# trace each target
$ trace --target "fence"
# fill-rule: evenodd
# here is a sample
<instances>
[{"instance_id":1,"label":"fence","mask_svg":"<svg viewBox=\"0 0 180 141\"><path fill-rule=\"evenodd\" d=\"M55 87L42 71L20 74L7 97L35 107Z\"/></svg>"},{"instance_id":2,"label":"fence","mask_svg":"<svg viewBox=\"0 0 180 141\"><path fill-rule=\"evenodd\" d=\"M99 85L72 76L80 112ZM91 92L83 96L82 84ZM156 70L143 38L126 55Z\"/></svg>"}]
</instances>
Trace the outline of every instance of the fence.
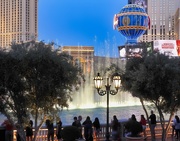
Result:
<instances>
[{"instance_id":1,"label":"fence","mask_svg":"<svg viewBox=\"0 0 180 141\"><path fill-rule=\"evenodd\" d=\"M41 128L37 136L37 141L47 141L47 128L43 128L45 127ZM98 137L96 138L101 139L105 139L106 135L106 124L102 124L101 127L101 131ZM161 137L162 135L162 131L160 123L158 122L155 129L156 137ZM147 125L146 131L147 137L147 138L151 138L151 134L149 126ZM121 130L120 134L122 141L123 139L124 137L125 139L124 134L124 133L122 129L123 129L123 122L121 125ZM14 130L13 135L13 141L16 141L16 132L18 131ZM168 136L171 136L172 132L171 126L168 132ZM112 130L111 126L110 128L109 126L110 135L112 131ZM57 141L56 136L57 135L53 135L55 136L54 141ZM82 130L82 135L84 132L84 130ZM56 128L55 129L56 131Z\"/></svg>"}]
</instances>

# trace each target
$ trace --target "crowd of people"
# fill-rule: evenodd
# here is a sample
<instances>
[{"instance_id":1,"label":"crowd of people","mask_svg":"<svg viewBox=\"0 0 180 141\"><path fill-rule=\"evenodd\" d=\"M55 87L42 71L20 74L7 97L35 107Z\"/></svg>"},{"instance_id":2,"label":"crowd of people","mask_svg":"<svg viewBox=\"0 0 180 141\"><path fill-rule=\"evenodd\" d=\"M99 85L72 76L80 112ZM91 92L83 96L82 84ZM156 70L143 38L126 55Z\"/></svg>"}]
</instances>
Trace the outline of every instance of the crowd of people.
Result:
<instances>
[{"instance_id":1,"label":"crowd of people","mask_svg":"<svg viewBox=\"0 0 180 141\"><path fill-rule=\"evenodd\" d=\"M72 126L78 127L76 128L78 129L80 134L79 139L85 139L87 141L93 141L93 137L95 137L95 138L99 136L99 133L101 130L99 119L96 117L93 122L91 120L89 116L88 115L83 123L82 120L82 116L80 115L77 117L76 115L73 119ZM54 129L53 122L49 121L51 120L46 120L46 124L48 131L47 137L48 141L54 141ZM62 122L60 118L59 119L58 123L57 121L56 130L56 134L58 141L61 141L62 139L61 133L62 131ZM82 136L82 127L84 127L84 133Z\"/></svg>"},{"instance_id":2,"label":"crowd of people","mask_svg":"<svg viewBox=\"0 0 180 141\"><path fill-rule=\"evenodd\" d=\"M5 140L8 141L12 141L13 139L13 127L9 120L5 119L7 120L4 120L3 124L2 122L2 126L6 127L5 128Z\"/></svg>"},{"instance_id":3,"label":"crowd of people","mask_svg":"<svg viewBox=\"0 0 180 141\"><path fill-rule=\"evenodd\" d=\"M101 131L101 125L99 120L96 116L93 122L90 117L91 116L87 116L85 120L82 123L82 117L81 115L73 117L72 126L73 126L77 127L80 133L79 139L84 139L87 141L93 141L93 138L97 138L97 141ZM48 130L47 135L47 140L50 141L54 141L54 135L56 135L58 141L62 141L62 134L61 136L62 128L62 122L60 118L57 121L56 126L56 130L54 130L55 126L54 126L52 121L48 119L46 121L46 126ZM117 115L114 115L110 125L112 129L111 135L111 139L114 141L118 141L119 138L120 140L120 132L122 127L116 116ZM172 122L172 136L175 136L177 140L178 139L180 138L180 120L178 116L176 115ZM5 136L6 141L12 141L13 139L13 130L14 128L11 123L7 120L5 120L2 124L5 128L6 129ZM147 120L144 115L141 115L139 121L133 113L132 115L129 119L129 120L139 122L142 126L142 128L143 136L146 137L146 128ZM152 137L155 141L155 134L156 120L156 116L152 110L151 113L149 117L148 118L150 124L150 128L152 135ZM25 129L26 133L26 140L28 141L32 141L33 133L33 122L31 119ZM20 137L17 133L17 141L20 141ZM130 133L125 132L127 137ZM84 133L82 133L82 128L84 128Z\"/></svg>"},{"instance_id":4,"label":"crowd of people","mask_svg":"<svg viewBox=\"0 0 180 141\"><path fill-rule=\"evenodd\" d=\"M101 131L101 125L98 117L95 118L93 122L92 121L88 115L85 120L82 123L82 117L80 114L77 118L76 115L73 119L72 126L73 126L77 127L80 133L81 133L79 139L84 139L87 141L93 141L93 138L99 139L98 138ZM59 118L56 125L56 134L54 131L54 126L52 121L48 119L46 120L45 124L48 130L47 135L47 140L50 141L54 141L54 133L59 141L63 140L62 139L61 133L62 131L62 122L60 118ZM113 141L117 141L119 139L120 131L120 123L117 118L116 115L114 115L110 125L112 129L112 139ZM5 126L6 130L6 134L5 135L6 141L12 141L13 137L13 127L8 120L5 120L2 126ZM26 140L28 141L32 141L33 133L33 122L31 119L25 129L26 131ZM146 121L143 115L141 117L141 121L140 121L144 127L144 132L145 130ZM135 115L132 115L131 119L136 120L136 119ZM20 138L18 134L17 135L17 141L20 141ZM84 132L82 136L82 133L82 127L84 127Z\"/></svg>"},{"instance_id":5,"label":"crowd of people","mask_svg":"<svg viewBox=\"0 0 180 141\"><path fill-rule=\"evenodd\" d=\"M17 128L16 127L18 126L18 124L14 125L16 126L15 128L8 119L5 119L3 123L0 125L5 127L5 141L13 141L13 130ZM33 122L31 119L25 129L26 133L25 131L26 135L26 141L32 141L33 133ZM17 141L21 141L19 133L17 133L16 136Z\"/></svg>"},{"instance_id":6,"label":"crowd of people","mask_svg":"<svg viewBox=\"0 0 180 141\"><path fill-rule=\"evenodd\" d=\"M81 123L82 119L82 118L80 115L77 119L77 117L74 117L74 122L73 120L72 126L75 126L80 129L80 130L82 134L82 126L84 126L84 139L87 141L93 141L93 137L97 139L101 131L101 126L98 117L95 118L93 123L88 115L85 120L85 121ZM112 129L111 136L112 141L116 141L120 140L120 132L122 127L116 115L114 115L110 125ZM131 120L135 121L139 122L142 126L143 136L146 137L146 129L147 119L142 115L140 116L140 120L138 121L137 120L135 115L133 113L131 117L129 120ZM148 117L150 122L150 128L152 132L153 137L155 140L155 134L156 120L156 116L153 111L151 111L151 115ZM81 139L83 138L81 134L80 140Z\"/></svg>"},{"instance_id":7,"label":"crowd of people","mask_svg":"<svg viewBox=\"0 0 180 141\"><path fill-rule=\"evenodd\" d=\"M87 116L85 120L82 123L82 117L80 114L78 117L74 117L74 121L72 122L72 126L73 126L77 127L80 133L81 133L79 139L84 139L87 141L93 141L93 138L97 138L98 137L100 132L101 132L101 126L98 117L95 118L93 122L91 120L89 116ZM54 128L55 128L52 121L48 119L46 120L45 124L48 130L47 135L47 140L50 141L54 141L54 133L56 136L58 141L61 141L62 139L61 133L62 131L62 122L60 118L59 118L56 125L56 132L53 131L55 131ZM8 141L13 141L13 130L15 129L13 125L7 119L0 125L5 127L5 140ZM26 136L26 140L28 141L32 141L33 135L33 122L31 119L25 129ZM21 141L20 136L17 132L16 139L17 137L17 141ZM82 136L82 129L84 126L84 132ZM115 129L114 126L115 126L113 123L113 129Z\"/></svg>"}]
</instances>

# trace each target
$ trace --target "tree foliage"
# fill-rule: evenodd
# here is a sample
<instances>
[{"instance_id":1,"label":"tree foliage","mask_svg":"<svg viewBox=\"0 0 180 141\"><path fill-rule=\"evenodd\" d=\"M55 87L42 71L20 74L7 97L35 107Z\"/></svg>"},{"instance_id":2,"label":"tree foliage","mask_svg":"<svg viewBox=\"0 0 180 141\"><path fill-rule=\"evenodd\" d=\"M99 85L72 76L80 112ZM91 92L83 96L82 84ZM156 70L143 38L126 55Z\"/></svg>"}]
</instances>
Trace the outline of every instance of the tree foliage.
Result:
<instances>
[{"instance_id":1,"label":"tree foliage","mask_svg":"<svg viewBox=\"0 0 180 141\"><path fill-rule=\"evenodd\" d=\"M0 50L0 62L1 60L0 69L0 112L4 114L14 125L18 125L17 127L22 139L25 139L25 135L23 133L23 129L30 118L33 117L35 121L35 131L36 129L35 138L39 129L48 116L54 116L60 110L64 107L68 107L67 101L71 100L71 93L75 88L79 78L80 72L77 67L73 65L73 58L66 54L60 53L56 50L53 49L51 45L47 45L42 42L37 43L33 42L28 42L30 43L14 44L12 45L11 50L7 51Z\"/></svg>"},{"instance_id":2,"label":"tree foliage","mask_svg":"<svg viewBox=\"0 0 180 141\"><path fill-rule=\"evenodd\" d=\"M177 110L180 106L180 58L171 58L162 54L157 53L153 53L141 58L132 58L128 60L127 59L126 70L122 77L122 84L125 89L130 92L135 97L136 97L140 98L141 102L146 101L152 103L156 107L159 114L164 136L163 141L166 137L165 134L169 127L169 123L167 127L165 127L165 122L164 113L170 113L169 122L170 123L172 117Z\"/></svg>"},{"instance_id":3,"label":"tree foliage","mask_svg":"<svg viewBox=\"0 0 180 141\"><path fill-rule=\"evenodd\" d=\"M164 112L170 112L176 110L180 105L179 106L180 94L179 92L180 88L180 59L178 58L170 58L161 54L152 54L144 58L134 58L127 61L126 70L126 71L123 78L123 85L127 90L131 92L133 96L137 97L142 96L144 100L149 101L153 103L158 104Z\"/></svg>"}]
</instances>

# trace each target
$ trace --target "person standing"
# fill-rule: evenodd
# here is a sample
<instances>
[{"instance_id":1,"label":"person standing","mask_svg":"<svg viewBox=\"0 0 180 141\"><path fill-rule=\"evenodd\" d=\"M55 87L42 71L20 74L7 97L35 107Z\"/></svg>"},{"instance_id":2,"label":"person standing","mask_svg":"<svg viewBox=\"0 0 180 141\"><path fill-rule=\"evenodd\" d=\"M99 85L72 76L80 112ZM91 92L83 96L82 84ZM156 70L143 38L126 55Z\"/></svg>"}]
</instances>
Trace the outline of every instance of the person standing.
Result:
<instances>
[{"instance_id":1,"label":"person standing","mask_svg":"<svg viewBox=\"0 0 180 141\"><path fill-rule=\"evenodd\" d=\"M58 141L61 141L62 137L61 136L62 126L62 122L60 118L59 117L59 121L57 123L56 134Z\"/></svg>"},{"instance_id":2,"label":"person standing","mask_svg":"<svg viewBox=\"0 0 180 141\"><path fill-rule=\"evenodd\" d=\"M92 121L91 121L89 116L88 115L86 119L83 123L84 127L84 136L86 141L93 141L93 135L92 137L93 132L92 125Z\"/></svg>"},{"instance_id":3,"label":"person standing","mask_svg":"<svg viewBox=\"0 0 180 141\"><path fill-rule=\"evenodd\" d=\"M26 128L26 140L28 141L32 141L33 131L32 127L33 129L33 121L31 120L30 119L29 124Z\"/></svg>"},{"instance_id":4,"label":"person standing","mask_svg":"<svg viewBox=\"0 0 180 141\"><path fill-rule=\"evenodd\" d=\"M120 125L116 116L115 114L113 117L113 119L111 124L112 128L112 139L116 141L117 139L118 141L119 133L119 129Z\"/></svg>"},{"instance_id":5,"label":"person standing","mask_svg":"<svg viewBox=\"0 0 180 141\"><path fill-rule=\"evenodd\" d=\"M141 115L140 123L141 123L143 129L144 137L146 137L146 120L144 116L145 115Z\"/></svg>"},{"instance_id":6,"label":"person standing","mask_svg":"<svg viewBox=\"0 0 180 141\"><path fill-rule=\"evenodd\" d=\"M94 136L97 138L99 134L100 130L100 123L98 117L96 117L93 123L94 129Z\"/></svg>"},{"instance_id":7,"label":"person standing","mask_svg":"<svg viewBox=\"0 0 180 141\"><path fill-rule=\"evenodd\" d=\"M54 127L52 122L48 119L47 121L46 119L46 125L48 130L48 134L47 135L48 141L50 141L50 137L52 141L54 141Z\"/></svg>"},{"instance_id":8,"label":"person standing","mask_svg":"<svg viewBox=\"0 0 180 141\"><path fill-rule=\"evenodd\" d=\"M78 117L78 128L80 132L80 139L83 139L82 132L82 126L81 122L82 120L82 116L80 114Z\"/></svg>"},{"instance_id":9,"label":"person standing","mask_svg":"<svg viewBox=\"0 0 180 141\"><path fill-rule=\"evenodd\" d=\"M2 124L3 127L4 125L5 129L5 141L12 141L13 139L13 127L9 120L6 119Z\"/></svg>"},{"instance_id":10,"label":"person standing","mask_svg":"<svg viewBox=\"0 0 180 141\"><path fill-rule=\"evenodd\" d=\"M175 133L175 125L174 125L176 120L174 116L174 119L172 121L172 126L171 124L172 128L172 136L171 134L172 137L177 134L173 134Z\"/></svg>"},{"instance_id":11,"label":"person standing","mask_svg":"<svg viewBox=\"0 0 180 141\"><path fill-rule=\"evenodd\" d=\"M155 134L156 120L156 116L153 111L152 109L151 111L151 115L149 116L150 122L150 128L152 135L152 137L155 141Z\"/></svg>"},{"instance_id":12,"label":"person standing","mask_svg":"<svg viewBox=\"0 0 180 141\"><path fill-rule=\"evenodd\" d=\"M77 117L74 117L74 122L73 120L72 126L78 127L78 122Z\"/></svg>"},{"instance_id":13,"label":"person standing","mask_svg":"<svg viewBox=\"0 0 180 141\"><path fill-rule=\"evenodd\" d=\"M174 122L176 136L176 139L179 139L180 133L180 120L178 116L176 114Z\"/></svg>"},{"instance_id":14,"label":"person standing","mask_svg":"<svg viewBox=\"0 0 180 141\"><path fill-rule=\"evenodd\" d=\"M133 113L130 119L130 120L137 121L136 118L136 117Z\"/></svg>"}]
</instances>

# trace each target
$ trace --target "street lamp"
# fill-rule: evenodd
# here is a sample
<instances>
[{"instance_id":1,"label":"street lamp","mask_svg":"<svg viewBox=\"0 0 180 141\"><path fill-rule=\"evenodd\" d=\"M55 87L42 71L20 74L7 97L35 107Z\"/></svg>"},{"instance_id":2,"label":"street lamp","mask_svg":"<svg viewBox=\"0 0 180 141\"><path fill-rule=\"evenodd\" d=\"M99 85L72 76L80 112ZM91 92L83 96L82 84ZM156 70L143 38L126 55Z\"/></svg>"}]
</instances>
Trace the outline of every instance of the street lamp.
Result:
<instances>
[{"instance_id":1,"label":"street lamp","mask_svg":"<svg viewBox=\"0 0 180 141\"><path fill-rule=\"evenodd\" d=\"M115 90L110 90L110 86L111 87L109 80L110 82L109 78L107 78L107 82L105 86L106 90L101 90L102 86L103 79L100 75L99 72L96 77L94 79L95 84L95 88L96 88L99 95L102 96L103 96L107 94L107 117L106 132L106 141L109 141L110 134L109 133L109 94L114 95L116 95L120 86L121 81L120 76L115 76L113 77L113 81L115 86Z\"/></svg>"}]
</instances>

